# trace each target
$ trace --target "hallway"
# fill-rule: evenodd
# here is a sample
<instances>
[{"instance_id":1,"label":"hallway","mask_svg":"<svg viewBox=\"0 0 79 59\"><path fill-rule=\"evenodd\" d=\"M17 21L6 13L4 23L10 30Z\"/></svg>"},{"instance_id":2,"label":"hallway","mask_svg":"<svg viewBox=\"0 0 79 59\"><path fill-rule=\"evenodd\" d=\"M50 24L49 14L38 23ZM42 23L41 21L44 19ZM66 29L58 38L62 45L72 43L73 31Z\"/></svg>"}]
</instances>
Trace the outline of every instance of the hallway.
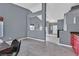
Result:
<instances>
[{"instance_id":1,"label":"hallway","mask_svg":"<svg viewBox=\"0 0 79 59\"><path fill-rule=\"evenodd\" d=\"M59 38L57 38L57 35L50 35L50 34L46 36L46 41L47 41L57 44L59 43Z\"/></svg>"}]
</instances>

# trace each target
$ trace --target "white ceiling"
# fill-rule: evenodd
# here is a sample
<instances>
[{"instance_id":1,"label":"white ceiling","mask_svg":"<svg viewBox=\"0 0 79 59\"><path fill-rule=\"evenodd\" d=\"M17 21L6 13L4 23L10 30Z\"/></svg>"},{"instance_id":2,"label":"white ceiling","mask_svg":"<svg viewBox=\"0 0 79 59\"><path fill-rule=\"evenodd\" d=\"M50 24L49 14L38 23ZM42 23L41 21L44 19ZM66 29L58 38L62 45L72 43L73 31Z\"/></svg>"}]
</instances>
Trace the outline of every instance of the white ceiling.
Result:
<instances>
[{"instance_id":1,"label":"white ceiling","mask_svg":"<svg viewBox=\"0 0 79 59\"><path fill-rule=\"evenodd\" d=\"M75 5L79 5L76 3L77 4L73 3L47 3L47 10L46 8L47 12L47 15L46 13L47 17L47 19L46 17L47 21L52 22L57 22L57 20L65 18L64 17L64 13L68 12L70 10L71 6ZM42 9L42 4L40 3L15 3L15 4L23 7L32 11L33 12L34 12L38 11Z\"/></svg>"},{"instance_id":2,"label":"white ceiling","mask_svg":"<svg viewBox=\"0 0 79 59\"><path fill-rule=\"evenodd\" d=\"M74 3L48 3L47 6L47 20L49 20L51 22L57 22L57 20L65 18L64 17L64 13L66 13L70 10L71 6L78 5Z\"/></svg>"},{"instance_id":3,"label":"white ceiling","mask_svg":"<svg viewBox=\"0 0 79 59\"><path fill-rule=\"evenodd\" d=\"M15 4L25 8L31 10L33 12L34 12L38 11L42 9L41 5L42 7L42 4L40 3L13 3Z\"/></svg>"}]
</instances>

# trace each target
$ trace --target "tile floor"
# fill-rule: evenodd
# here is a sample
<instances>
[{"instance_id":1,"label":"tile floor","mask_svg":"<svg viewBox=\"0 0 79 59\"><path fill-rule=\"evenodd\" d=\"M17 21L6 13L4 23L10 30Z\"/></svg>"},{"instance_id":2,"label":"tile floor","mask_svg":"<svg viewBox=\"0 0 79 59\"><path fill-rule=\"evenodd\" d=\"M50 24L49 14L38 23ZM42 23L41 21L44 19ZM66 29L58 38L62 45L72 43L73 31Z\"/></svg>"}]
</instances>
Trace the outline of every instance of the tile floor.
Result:
<instances>
[{"instance_id":1,"label":"tile floor","mask_svg":"<svg viewBox=\"0 0 79 59\"><path fill-rule=\"evenodd\" d=\"M58 44L59 42L59 38L57 38L57 35L46 35L46 41L47 41Z\"/></svg>"},{"instance_id":2,"label":"tile floor","mask_svg":"<svg viewBox=\"0 0 79 59\"><path fill-rule=\"evenodd\" d=\"M72 48L62 46L52 43L48 42L44 43L46 42L42 42L30 39L24 39L26 40L22 40L22 42L19 54L17 55L20 56L75 56L75 55Z\"/></svg>"}]
</instances>

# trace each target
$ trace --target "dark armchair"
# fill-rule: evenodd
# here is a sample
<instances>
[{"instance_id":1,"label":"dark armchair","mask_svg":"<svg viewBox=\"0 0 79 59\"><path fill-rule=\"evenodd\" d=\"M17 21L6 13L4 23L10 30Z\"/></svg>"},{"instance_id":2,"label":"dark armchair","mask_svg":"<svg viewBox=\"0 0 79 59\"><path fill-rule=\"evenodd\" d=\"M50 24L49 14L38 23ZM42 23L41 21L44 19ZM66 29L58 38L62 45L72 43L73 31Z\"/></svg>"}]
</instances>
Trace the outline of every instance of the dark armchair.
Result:
<instances>
[{"instance_id":1,"label":"dark armchair","mask_svg":"<svg viewBox=\"0 0 79 59\"><path fill-rule=\"evenodd\" d=\"M17 56L19 52L21 43L21 40L19 41L15 39L14 41L13 39L11 46L10 47L0 51L0 55L2 56L6 55L4 56Z\"/></svg>"}]
</instances>

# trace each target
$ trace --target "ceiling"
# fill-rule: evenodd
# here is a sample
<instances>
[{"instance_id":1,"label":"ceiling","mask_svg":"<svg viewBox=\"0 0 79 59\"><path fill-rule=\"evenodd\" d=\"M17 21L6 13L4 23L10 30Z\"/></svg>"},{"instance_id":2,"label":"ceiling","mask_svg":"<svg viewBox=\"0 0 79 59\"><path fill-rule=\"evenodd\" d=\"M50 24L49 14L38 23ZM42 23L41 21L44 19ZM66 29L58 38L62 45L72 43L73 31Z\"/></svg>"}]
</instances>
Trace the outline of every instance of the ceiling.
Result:
<instances>
[{"instance_id":1,"label":"ceiling","mask_svg":"<svg viewBox=\"0 0 79 59\"><path fill-rule=\"evenodd\" d=\"M15 3L15 4L25 8L31 10L33 12L34 12L38 11L42 9L41 5L42 7L42 4L40 3Z\"/></svg>"},{"instance_id":2,"label":"ceiling","mask_svg":"<svg viewBox=\"0 0 79 59\"><path fill-rule=\"evenodd\" d=\"M71 6L78 5L78 3L47 3L47 7L46 12L47 10L46 14L47 18L46 16L47 21L52 22L57 22L57 20L65 18L64 17L64 13L68 12L70 10ZM40 3L15 3L15 4L23 7L32 11L33 12L34 12L38 11L42 9L42 4Z\"/></svg>"}]
</instances>

